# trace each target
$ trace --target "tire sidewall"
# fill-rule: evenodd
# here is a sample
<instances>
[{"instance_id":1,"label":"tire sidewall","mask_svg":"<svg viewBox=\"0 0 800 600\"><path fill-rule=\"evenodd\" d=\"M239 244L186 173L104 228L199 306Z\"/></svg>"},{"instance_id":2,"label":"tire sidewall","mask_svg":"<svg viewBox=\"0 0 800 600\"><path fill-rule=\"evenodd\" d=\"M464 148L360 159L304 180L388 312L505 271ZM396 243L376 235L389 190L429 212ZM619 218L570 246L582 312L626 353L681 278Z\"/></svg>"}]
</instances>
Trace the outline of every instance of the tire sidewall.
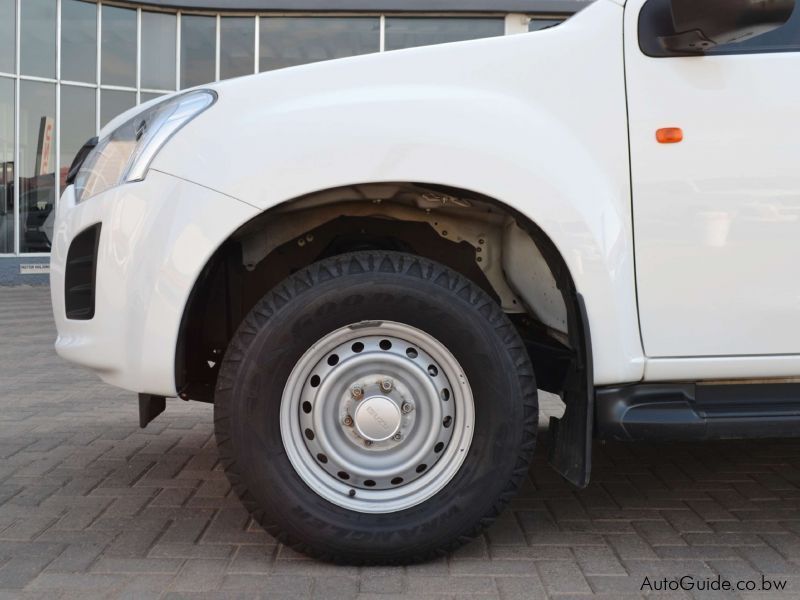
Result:
<instances>
[{"instance_id":1,"label":"tire sidewall","mask_svg":"<svg viewBox=\"0 0 800 600\"><path fill-rule=\"evenodd\" d=\"M450 540L469 534L510 484L529 417L520 399L526 394L517 369L530 370L508 348L521 344L512 325L492 300L472 284L442 266L439 281L425 276L424 268L418 273L381 271L375 264L381 255L341 256L330 264L317 265L282 284L255 307L236 334L235 360L224 359L220 380L234 382L228 390L218 390L217 401L225 405L233 466L247 490L247 500L292 538L315 541L315 545L334 553L390 558L410 542L417 553L427 554ZM310 346L332 331L361 321L398 321L422 330L442 343L456 357L470 384L475 402L475 424L471 446L461 467L448 484L433 497L413 507L388 514L359 513L334 505L315 493L297 474L287 455L279 428L282 393L293 368ZM366 260L369 268L361 273L345 268L354 259L358 264Z\"/></svg>"}]
</instances>

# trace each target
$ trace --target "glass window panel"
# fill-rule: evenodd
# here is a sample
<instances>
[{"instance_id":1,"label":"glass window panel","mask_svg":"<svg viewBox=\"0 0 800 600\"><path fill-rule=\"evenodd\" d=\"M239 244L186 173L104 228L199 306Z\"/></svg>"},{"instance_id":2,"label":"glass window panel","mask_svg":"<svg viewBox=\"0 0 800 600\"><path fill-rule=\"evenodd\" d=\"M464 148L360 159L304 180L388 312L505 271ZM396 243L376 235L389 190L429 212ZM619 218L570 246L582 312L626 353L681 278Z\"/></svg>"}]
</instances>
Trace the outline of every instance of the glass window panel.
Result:
<instances>
[{"instance_id":1,"label":"glass window panel","mask_svg":"<svg viewBox=\"0 0 800 600\"><path fill-rule=\"evenodd\" d=\"M97 4L76 0L62 0L62 15L61 34L62 38L61 55L61 78L65 80L96 83L97 22Z\"/></svg>"},{"instance_id":2,"label":"glass window panel","mask_svg":"<svg viewBox=\"0 0 800 600\"><path fill-rule=\"evenodd\" d=\"M11 253L15 252L14 243L14 194L13 189L14 167L14 80L7 78L0 78L0 253Z\"/></svg>"},{"instance_id":3,"label":"glass window panel","mask_svg":"<svg viewBox=\"0 0 800 600\"><path fill-rule=\"evenodd\" d=\"M15 6L15 0L0 0L0 71L8 73L15 73L16 67L16 29Z\"/></svg>"},{"instance_id":4,"label":"glass window panel","mask_svg":"<svg viewBox=\"0 0 800 600\"><path fill-rule=\"evenodd\" d=\"M152 92L154 93L141 92L140 97L140 103L144 103L154 99L165 95L164 93Z\"/></svg>"},{"instance_id":5,"label":"glass window panel","mask_svg":"<svg viewBox=\"0 0 800 600\"><path fill-rule=\"evenodd\" d=\"M174 14L142 12L141 51L141 87L148 88L174 90L176 85L176 54L177 18Z\"/></svg>"},{"instance_id":6,"label":"glass window panel","mask_svg":"<svg viewBox=\"0 0 800 600\"><path fill-rule=\"evenodd\" d=\"M132 92L115 90L107 90L105 89L101 91L101 127L103 127L115 117L136 105L136 93Z\"/></svg>"},{"instance_id":7,"label":"glass window panel","mask_svg":"<svg viewBox=\"0 0 800 600\"><path fill-rule=\"evenodd\" d=\"M20 135L19 140L20 162L19 176L20 196L20 252L49 252L52 235L56 189L55 170L55 84L22 80L20 84Z\"/></svg>"},{"instance_id":8,"label":"glass window panel","mask_svg":"<svg viewBox=\"0 0 800 600\"><path fill-rule=\"evenodd\" d=\"M215 81L216 39L216 17L183 15L181 19L181 89Z\"/></svg>"},{"instance_id":9,"label":"glass window panel","mask_svg":"<svg viewBox=\"0 0 800 600\"><path fill-rule=\"evenodd\" d=\"M255 19L250 17L225 17L221 19L220 30L221 47L220 52L220 78L225 79L246 75L254 73Z\"/></svg>"},{"instance_id":10,"label":"glass window panel","mask_svg":"<svg viewBox=\"0 0 800 600\"><path fill-rule=\"evenodd\" d=\"M135 87L136 81L136 57L137 19L135 10L125 9L104 4L102 8L102 55L101 78L103 84Z\"/></svg>"},{"instance_id":11,"label":"glass window panel","mask_svg":"<svg viewBox=\"0 0 800 600\"><path fill-rule=\"evenodd\" d=\"M563 20L559 19L534 19L529 20L528 30L529 32L536 31L553 27L563 22Z\"/></svg>"},{"instance_id":12,"label":"glass window panel","mask_svg":"<svg viewBox=\"0 0 800 600\"><path fill-rule=\"evenodd\" d=\"M386 17L385 49L391 50L504 35L505 21L499 18L457 18L403 17Z\"/></svg>"},{"instance_id":13,"label":"glass window panel","mask_svg":"<svg viewBox=\"0 0 800 600\"><path fill-rule=\"evenodd\" d=\"M23 0L20 4L21 8L20 57L22 74L42 77L55 78L56 24L56 0Z\"/></svg>"},{"instance_id":14,"label":"glass window panel","mask_svg":"<svg viewBox=\"0 0 800 600\"><path fill-rule=\"evenodd\" d=\"M378 18L370 17L282 17L266 18L260 20L260 70L265 71L324 60L376 52L380 50L380 22Z\"/></svg>"},{"instance_id":15,"label":"glass window panel","mask_svg":"<svg viewBox=\"0 0 800 600\"><path fill-rule=\"evenodd\" d=\"M60 151L62 173L68 169L77 153L87 140L95 135L96 125L96 90L92 88L62 85L61 92Z\"/></svg>"}]
</instances>

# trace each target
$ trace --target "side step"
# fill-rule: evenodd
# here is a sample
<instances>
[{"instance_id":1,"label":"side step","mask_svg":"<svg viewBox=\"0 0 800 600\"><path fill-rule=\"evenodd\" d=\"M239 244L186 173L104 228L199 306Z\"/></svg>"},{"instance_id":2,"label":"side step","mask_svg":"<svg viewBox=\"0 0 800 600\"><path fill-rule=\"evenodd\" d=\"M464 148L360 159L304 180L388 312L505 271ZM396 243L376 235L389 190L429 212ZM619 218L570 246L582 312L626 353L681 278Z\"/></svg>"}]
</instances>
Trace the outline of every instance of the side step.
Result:
<instances>
[{"instance_id":1,"label":"side step","mask_svg":"<svg viewBox=\"0 0 800 600\"><path fill-rule=\"evenodd\" d=\"M788 437L800 437L800 383L716 384L640 384L596 389L596 436L602 439L619 440L648 440L653 441Z\"/></svg>"}]
</instances>

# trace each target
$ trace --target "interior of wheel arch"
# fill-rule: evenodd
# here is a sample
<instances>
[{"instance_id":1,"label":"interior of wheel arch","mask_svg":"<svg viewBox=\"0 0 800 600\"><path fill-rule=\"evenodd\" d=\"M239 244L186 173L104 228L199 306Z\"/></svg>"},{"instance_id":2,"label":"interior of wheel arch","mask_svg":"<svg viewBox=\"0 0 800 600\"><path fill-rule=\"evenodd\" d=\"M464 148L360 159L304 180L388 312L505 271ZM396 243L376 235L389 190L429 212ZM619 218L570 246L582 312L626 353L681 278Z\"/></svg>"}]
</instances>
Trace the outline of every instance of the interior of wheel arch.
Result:
<instances>
[{"instance_id":1,"label":"interior of wheel arch","mask_svg":"<svg viewBox=\"0 0 800 600\"><path fill-rule=\"evenodd\" d=\"M183 314L176 351L175 383L181 397L211 403L219 366L230 339L248 312L264 294L293 272L324 258L358 250L390 250L420 255L443 263L478 284L500 304L518 328L531 357L539 388L562 395L567 409L564 417L551 423L550 461L567 479L583 487L588 481L593 411L591 346L585 308L566 264L553 242L533 220L498 200L467 190L433 184L391 182L349 186L321 191L285 202L262 213L241 227L220 245L197 279ZM543 311L531 306L513 280L514 274L532 253L545 262L552 290L532 290L551 306ZM507 258L520 250L526 259L503 265L496 256L500 253ZM509 238L521 242L509 247Z\"/></svg>"}]
</instances>

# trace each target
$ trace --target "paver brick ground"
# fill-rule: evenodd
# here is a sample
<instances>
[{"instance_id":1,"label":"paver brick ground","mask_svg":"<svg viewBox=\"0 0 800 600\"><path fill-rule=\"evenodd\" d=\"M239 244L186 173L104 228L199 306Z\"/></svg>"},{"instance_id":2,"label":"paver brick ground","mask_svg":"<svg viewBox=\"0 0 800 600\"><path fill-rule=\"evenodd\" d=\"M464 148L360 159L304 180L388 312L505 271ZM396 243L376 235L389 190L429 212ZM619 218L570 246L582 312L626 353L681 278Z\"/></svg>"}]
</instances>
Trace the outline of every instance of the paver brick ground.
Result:
<instances>
[{"instance_id":1,"label":"paver brick ground","mask_svg":"<svg viewBox=\"0 0 800 600\"><path fill-rule=\"evenodd\" d=\"M597 595L608 598L641 598L644 577L654 580L684 576L737 580L786 579L785 592L741 593L749 598L800 598L800 441L791 440L717 442L701 444L595 444L592 484L585 490L574 490L545 464L546 417L561 410L556 397L543 396L542 434L534 465L517 500L484 536L445 559L408 567L386 568L339 567L308 560L277 543L251 521L231 491L217 460L210 405L171 400L165 413L143 430L138 428L136 395L102 384L94 375L65 363L53 352L54 331L47 288L0 288L0 598L326 598L519 599ZM651 597L734 597L730 594L654 593Z\"/></svg>"}]
</instances>

